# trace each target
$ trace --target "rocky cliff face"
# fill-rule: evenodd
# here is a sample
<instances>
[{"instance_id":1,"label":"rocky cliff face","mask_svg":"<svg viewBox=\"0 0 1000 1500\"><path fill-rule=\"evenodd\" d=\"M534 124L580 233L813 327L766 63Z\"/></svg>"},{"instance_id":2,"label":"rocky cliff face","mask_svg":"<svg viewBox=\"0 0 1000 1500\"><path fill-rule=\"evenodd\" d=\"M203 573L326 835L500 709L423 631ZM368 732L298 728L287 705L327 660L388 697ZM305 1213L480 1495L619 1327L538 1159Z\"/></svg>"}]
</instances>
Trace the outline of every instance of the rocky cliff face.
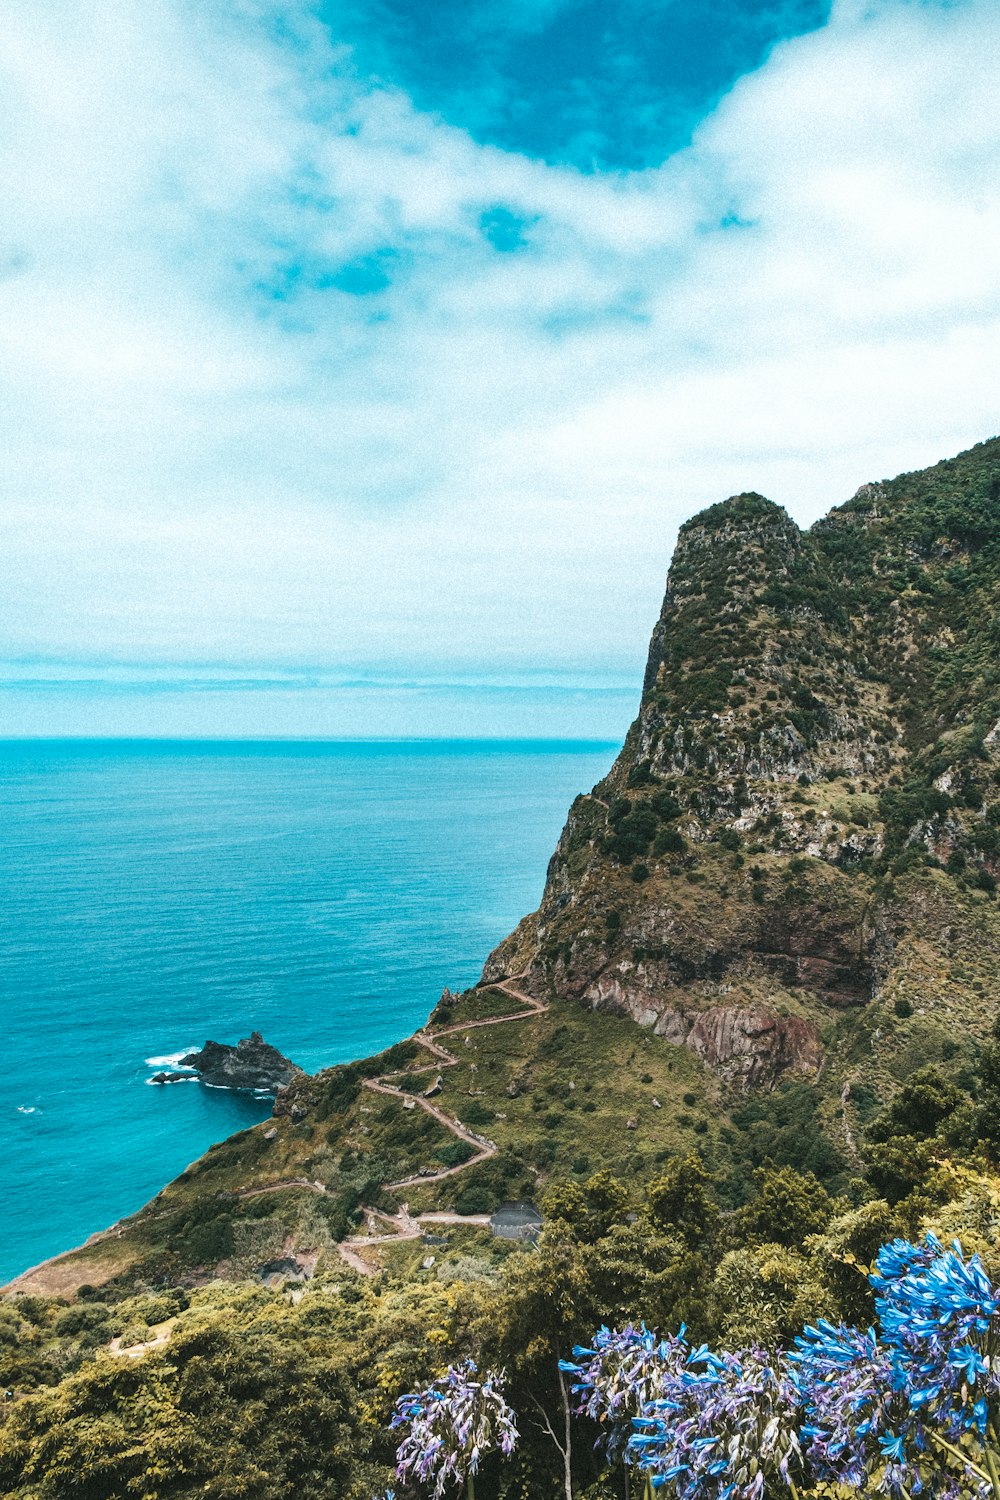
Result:
<instances>
[{"instance_id":1,"label":"rocky cliff face","mask_svg":"<svg viewBox=\"0 0 1000 1500\"><path fill-rule=\"evenodd\" d=\"M922 1058L946 1047L956 1017L969 1038L981 1032L995 1007L1000 928L993 894L1000 865L1000 439L927 471L864 488L806 533L783 510L756 494L739 495L698 515L681 529L650 651L639 714L607 779L575 802L550 865L543 902L487 961L488 978L527 970L534 987L622 1013L693 1050L738 1089L772 1086L782 1075L891 1070L916 1045ZM975 957L956 965L963 942Z\"/></svg>"}]
</instances>

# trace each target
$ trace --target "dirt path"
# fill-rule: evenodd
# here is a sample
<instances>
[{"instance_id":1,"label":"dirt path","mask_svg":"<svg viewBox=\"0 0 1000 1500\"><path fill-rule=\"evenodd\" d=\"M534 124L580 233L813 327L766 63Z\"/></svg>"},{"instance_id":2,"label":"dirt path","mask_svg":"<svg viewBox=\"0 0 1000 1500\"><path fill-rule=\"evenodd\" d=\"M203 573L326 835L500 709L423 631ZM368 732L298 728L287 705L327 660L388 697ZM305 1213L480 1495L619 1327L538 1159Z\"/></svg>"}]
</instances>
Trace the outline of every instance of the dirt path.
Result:
<instances>
[{"instance_id":1,"label":"dirt path","mask_svg":"<svg viewBox=\"0 0 1000 1500\"><path fill-rule=\"evenodd\" d=\"M371 1276L376 1274L375 1269L359 1255L352 1250L347 1242L341 1242L337 1248L340 1255L347 1265L362 1275Z\"/></svg>"},{"instance_id":2,"label":"dirt path","mask_svg":"<svg viewBox=\"0 0 1000 1500\"><path fill-rule=\"evenodd\" d=\"M459 1165L433 1172L418 1173L384 1185L388 1190L427 1185L453 1176L497 1154L499 1148L489 1139L474 1132L423 1095L408 1093L389 1079L412 1077L435 1070L433 1064L365 1080L364 1086L375 1092L401 1100L411 1100L460 1139L477 1148L475 1154ZM484 1226L489 1223L489 1215L423 1214L412 1218L404 1206L397 1217L366 1207L361 1211L394 1225L396 1232L377 1236L352 1236L338 1244L338 1251L347 1264L367 1275L375 1275L377 1271L357 1254L357 1247L419 1238L423 1224L472 1224ZM482 986L486 989L500 990L524 1006L523 1010L462 1023L453 1023L432 1033L425 1030L416 1033L413 1039L436 1058L441 1068L459 1065L461 1060L438 1043L438 1038L475 1029L533 1018L548 1011L550 1006L516 987L524 977L523 973L511 979Z\"/></svg>"},{"instance_id":3,"label":"dirt path","mask_svg":"<svg viewBox=\"0 0 1000 1500\"><path fill-rule=\"evenodd\" d=\"M384 1083L379 1080L365 1080L365 1086L377 1092L402 1100L412 1099L416 1105L451 1130L460 1138L470 1144L487 1148L483 1139L463 1126L430 1100L419 1094L411 1094L397 1087ZM459 1060L454 1059L452 1064L442 1064L448 1067Z\"/></svg>"},{"instance_id":4,"label":"dirt path","mask_svg":"<svg viewBox=\"0 0 1000 1500\"><path fill-rule=\"evenodd\" d=\"M319 1181L302 1178L292 1178L255 1188L242 1188L236 1189L236 1195L247 1200L265 1194L280 1192L292 1188L304 1189L322 1195L327 1192L326 1185Z\"/></svg>"},{"instance_id":5,"label":"dirt path","mask_svg":"<svg viewBox=\"0 0 1000 1500\"><path fill-rule=\"evenodd\" d=\"M490 1225L491 1214L463 1215L455 1213L434 1211L418 1215L418 1222L422 1225L444 1224L466 1226L470 1225L484 1227Z\"/></svg>"},{"instance_id":6,"label":"dirt path","mask_svg":"<svg viewBox=\"0 0 1000 1500\"><path fill-rule=\"evenodd\" d=\"M147 1341L132 1345L123 1346L120 1336L112 1338L108 1346L108 1352L112 1355L132 1359L139 1359L148 1351L164 1347L168 1344L172 1330L177 1321L176 1316L150 1329L153 1337Z\"/></svg>"},{"instance_id":7,"label":"dirt path","mask_svg":"<svg viewBox=\"0 0 1000 1500\"><path fill-rule=\"evenodd\" d=\"M524 974L503 981L481 985L476 988L500 990L525 1008L518 1011L471 1021L452 1023L433 1032L422 1030L412 1038L436 1060L424 1066L363 1081L370 1090L400 1100L412 1100L458 1138L475 1147L475 1154L459 1165L425 1174L418 1173L384 1186L393 1189L425 1185L447 1179L497 1154L496 1144L478 1135L421 1094L409 1094L389 1080L395 1078L414 1077L458 1065L462 1061L438 1042L439 1038L462 1032L529 1019L547 1012L550 1006L517 987ZM88 1261L88 1279L100 1285L121 1271L126 1263L114 1243L124 1235L124 1220L90 1236L84 1245L52 1257L21 1273L0 1291L4 1293L27 1291L59 1296L73 1296L81 1280L75 1257L84 1249L107 1243L107 1257ZM490 1216L431 1213L411 1217L404 1208L395 1217L365 1206L363 1211L393 1225L393 1232L382 1236L353 1236L336 1247L344 1261L361 1274L374 1275L377 1271L358 1254L355 1247L418 1238L424 1225L443 1224L486 1226ZM242 1200L296 1188L324 1196L328 1190L322 1182L298 1176L259 1187L245 1187L235 1190ZM136 1358L144 1346L136 1346L135 1350L117 1350L113 1352Z\"/></svg>"}]
</instances>

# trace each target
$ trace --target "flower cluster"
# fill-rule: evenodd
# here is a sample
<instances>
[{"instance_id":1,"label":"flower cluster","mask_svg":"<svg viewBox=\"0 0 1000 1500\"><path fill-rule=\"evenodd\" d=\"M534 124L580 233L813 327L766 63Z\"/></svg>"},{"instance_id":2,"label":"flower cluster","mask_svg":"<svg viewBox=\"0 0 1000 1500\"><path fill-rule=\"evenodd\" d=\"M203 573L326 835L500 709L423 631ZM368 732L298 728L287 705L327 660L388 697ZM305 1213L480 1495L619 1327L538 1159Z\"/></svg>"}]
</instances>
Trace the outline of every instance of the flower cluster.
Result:
<instances>
[{"instance_id":1,"label":"flower cluster","mask_svg":"<svg viewBox=\"0 0 1000 1500\"><path fill-rule=\"evenodd\" d=\"M786 1488L801 1464L794 1389L785 1369L758 1348L715 1354L703 1346L689 1354L683 1366L665 1375L661 1395L650 1404L645 1415L636 1419L628 1450L657 1486L668 1485L680 1500L758 1500L778 1481Z\"/></svg>"},{"instance_id":2,"label":"flower cluster","mask_svg":"<svg viewBox=\"0 0 1000 1500\"><path fill-rule=\"evenodd\" d=\"M871 1281L877 1293L878 1334L821 1323L799 1337L793 1358L797 1384L806 1419L802 1431L811 1465L820 1477L896 1496L926 1494L945 1497L969 1490L987 1476L977 1458L991 1465L995 1460L986 1442L994 1426L1000 1388L997 1372L999 1298L977 1256L965 1261L958 1245L946 1252L932 1235L919 1247L898 1239L880 1251ZM973 1443L958 1446L968 1434Z\"/></svg>"},{"instance_id":3,"label":"flower cluster","mask_svg":"<svg viewBox=\"0 0 1000 1500\"><path fill-rule=\"evenodd\" d=\"M480 1380L474 1361L467 1360L462 1366L449 1367L445 1374L422 1391L405 1395L398 1399L390 1427L408 1429L397 1450L397 1475L401 1481L413 1480L433 1485L432 1494L439 1500L449 1482L460 1486L478 1472L481 1458L498 1447L505 1457L511 1455L519 1436L513 1412L503 1397L504 1375L487 1371Z\"/></svg>"},{"instance_id":4,"label":"flower cluster","mask_svg":"<svg viewBox=\"0 0 1000 1500\"><path fill-rule=\"evenodd\" d=\"M589 1348L578 1348L560 1367L574 1375L579 1412L600 1422L607 1456L641 1468L656 1488L664 1487L679 1500L761 1500L765 1494L795 1493L798 1480L849 1488L865 1496L886 1495L896 1500L996 1500L1000 1495L1000 1299L977 1255L966 1260L957 1242L949 1251L930 1235L920 1246L899 1239L881 1249L871 1279L876 1295L878 1332L821 1321L803 1331L790 1354L771 1357L759 1349L717 1353L688 1347L683 1334L662 1340L642 1326L600 1330ZM625 1442L628 1420L635 1431Z\"/></svg>"},{"instance_id":5,"label":"flower cluster","mask_svg":"<svg viewBox=\"0 0 1000 1500\"><path fill-rule=\"evenodd\" d=\"M946 1253L932 1236L917 1258L907 1243L899 1240L881 1250L871 1282L878 1294L876 1306L883 1339L894 1352L898 1365L905 1368L911 1409L934 1420L952 1439L970 1431L983 1442L996 1415L1000 1393L1000 1295L992 1286L978 1255L965 1262L958 1244Z\"/></svg>"},{"instance_id":6,"label":"flower cluster","mask_svg":"<svg viewBox=\"0 0 1000 1500\"><path fill-rule=\"evenodd\" d=\"M638 1416L661 1395L665 1376L681 1367L689 1354L683 1325L677 1335L661 1339L641 1325L629 1325L622 1329L601 1328L594 1337L591 1347L574 1347L572 1361L560 1360L560 1370L575 1377L571 1390L578 1398L576 1414L589 1416L603 1427L598 1442L613 1462L621 1456L632 1430L632 1419Z\"/></svg>"},{"instance_id":7,"label":"flower cluster","mask_svg":"<svg viewBox=\"0 0 1000 1500\"><path fill-rule=\"evenodd\" d=\"M872 1480L874 1489L896 1495L913 1486L920 1492L920 1474L910 1473L906 1452L926 1448L925 1435L910 1422L909 1404L899 1388L898 1373L890 1351L880 1344L873 1330L863 1331L822 1321L804 1330L791 1357L795 1387L805 1416L800 1431L807 1460L818 1478L862 1489Z\"/></svg>"}]
</instances>

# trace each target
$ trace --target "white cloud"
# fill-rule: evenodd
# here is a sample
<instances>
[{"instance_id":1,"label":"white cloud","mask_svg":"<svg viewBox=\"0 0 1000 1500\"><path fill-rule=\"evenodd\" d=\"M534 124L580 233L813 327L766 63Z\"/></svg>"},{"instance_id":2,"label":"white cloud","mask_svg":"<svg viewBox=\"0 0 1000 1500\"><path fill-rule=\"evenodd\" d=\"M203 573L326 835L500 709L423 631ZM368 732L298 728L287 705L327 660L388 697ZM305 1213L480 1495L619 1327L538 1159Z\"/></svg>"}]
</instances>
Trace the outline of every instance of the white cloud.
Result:
<instances>
[{"instance_id":1,"label":"white cloud","mask_svg":"<svg viewBox=\"0 0 1000 1500\"><path fill-rule=\"evenodd\" d=\"M304 8L247 3L205 8L186 0L9 0L0 70L0 124L8 144L0 174L0 381L6 580L0 619L0 656L80 661L286 663L376 670L572 667L639 671L677 522L734 489L759 488L808 521L864 481L953 452L1000 428L1000 114L990 61L1000 47L1000 14L993 3L840 5L826 29L784 44L705 121L692 146L652 172L587 176L489 148L353 75L350 58ZM525 249L504 256L479 231L480 214L499 203L525 218ZM366 266L382 266L390 284L370 297L341 289Z\"/></svg>"}]
</instances>

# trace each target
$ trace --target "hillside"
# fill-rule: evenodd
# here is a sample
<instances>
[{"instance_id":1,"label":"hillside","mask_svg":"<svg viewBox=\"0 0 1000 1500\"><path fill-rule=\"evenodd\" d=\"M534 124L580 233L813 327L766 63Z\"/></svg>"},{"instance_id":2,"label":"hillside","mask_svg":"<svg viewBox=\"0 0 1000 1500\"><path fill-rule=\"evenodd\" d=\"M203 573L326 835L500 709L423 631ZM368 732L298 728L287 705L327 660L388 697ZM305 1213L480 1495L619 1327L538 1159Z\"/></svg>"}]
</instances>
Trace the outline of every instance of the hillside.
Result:
<instances>
[{"instance_id":1,"label":"hillside","mask_svg":"<svg viewBox=\"0 0 1000 1500\"><path fill-rule=\"evenodd\" d=\"M537 1198L550 1180L583 1179L599 1165L638 1180L695 1146L733 1205L744 1201L751 1168L769 1160L808 1168L837 1190L859 1169L858 1138L894 1083L929 1063L966 1078L996 1012L1000 911L994 897L1000 853L1000 439L924 471L865 487L807 532L761 495L739 494L682 526L649 654L639 712L608 779L575 801L549 868L542 905L488 959L481 988L443 1001L430 1025L448 1033L449 1064L421 1036L380 1057L296 1081L278 1097L274 1120L214 1147L140 1213L91 1245L18 1281L19 1289L71 1292L75 1285L244 1276L269 1261L299 1254L311 1269L356 1230L359 1209L482 1215L509 1197ZM370 1264L419 1265L421 1246L370 1215ZM543 1005L525 1013L494 985L513 980ZM439 1080L433 1111L418 1097Z\"/></svg>"},{"instance_id":2,"label":"hillside","mask_svg":"<svg viewBox=\"0 0 1000 1500\"><path fill-rule=\"evenodd\" d=\"M958 1235L1000 1277L1000 983L1000 439L923 472L868 486L806 533L760 495L737 495L682 527L649 657L639 712L609 777L575 801L549 867L542 903L488 958L481 984L458 997L445 992L424 1029L380 1056L295 1079L277 1095L272 1119L214 1146L136 1215L16 1280L0 1308L0 1493L15 1500L234 1499L368 1500L393 1488L393 1401L459 1359L506 1370L523 1428L514 1461L489 1460L476 1484L481 1500L544 1500L556 1494L622 1500L629 1491L594 1450L595 1429L570 1450L568 1400L556 1362L601 1322L691 1329L693 1337L774 1346L817 1317L868 1321L875 1311L864 1271L879 1245L901 1234ZM537 1248L492 1238L487 1216L508 1199L531 1199L545 1215Z\"/></svg>"},{"instance_id":3,"label":"hillside","mask_svg":"<svg viewBox=\"0 0 1000 1500\"><path fill-rule=\"evenodd\" d=\"M575 803L549 870L542 906L489 958L488 978L527 969L533 986L627 1015L704 1059L735 1091L770 1086L791 1075L881 1090L919 1061L937 1061L981 1037L993 1016L1000 930L994 894L1000 848L1000 446L996 439L927 471L863 487L853 499L803 534L783 510L754 494L739 495L691 519L681 531L650 650L640 712L607 780Z\"/></svg>"}]
</instances>

